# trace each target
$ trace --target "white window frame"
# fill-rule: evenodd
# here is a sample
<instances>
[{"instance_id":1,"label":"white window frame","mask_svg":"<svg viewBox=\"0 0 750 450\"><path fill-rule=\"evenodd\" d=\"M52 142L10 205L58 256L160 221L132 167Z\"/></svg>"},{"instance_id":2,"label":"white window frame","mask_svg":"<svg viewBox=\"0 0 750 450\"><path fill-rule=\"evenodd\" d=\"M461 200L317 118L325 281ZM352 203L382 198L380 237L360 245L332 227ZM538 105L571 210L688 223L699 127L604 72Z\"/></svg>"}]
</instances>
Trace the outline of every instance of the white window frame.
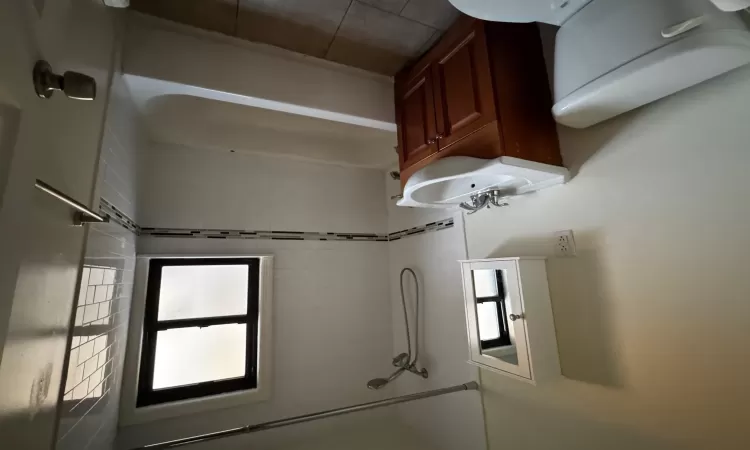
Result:
<instances>
[{"instance_id":1,"label":"white window frame","mask_svg":"<svg viewBox=\"0 0 750 450\"><path fill-rule=\"evenodd\" d=\"M122 390L119 415L120 425L125 426L201 412L227 408L239 405L267 401L271 398L272 366L272 307L273 255L168 255L138 255L136 261L133 295L127 341L127 347L123 373ZM257 388L250 390L233 392L211 396L159 404L136 408L138 379L140 371L141 353L148 275L151 260L165 258L175 259L218 258L258 258L260 262L258 356L258 369Z\"/></svg>"}]
</instances>

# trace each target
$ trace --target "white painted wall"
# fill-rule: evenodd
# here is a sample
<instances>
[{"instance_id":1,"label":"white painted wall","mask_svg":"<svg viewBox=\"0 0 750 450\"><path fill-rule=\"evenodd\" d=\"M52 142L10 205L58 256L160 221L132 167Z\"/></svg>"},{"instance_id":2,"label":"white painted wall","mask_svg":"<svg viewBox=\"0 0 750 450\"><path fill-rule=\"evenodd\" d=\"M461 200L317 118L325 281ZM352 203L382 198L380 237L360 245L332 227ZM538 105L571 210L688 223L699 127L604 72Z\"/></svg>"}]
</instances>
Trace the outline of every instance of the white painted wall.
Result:
<instances>
[{"instance_id":1,"label":"white painted wall","mask_svg":"<svg viewBox=\"0 0 750 450\"><path fill-rule=\"evenodd\" d=\"M136 244L135 234L115 223L89 225L84 258L84 266L75 314L73 336L68 348L70 357L65 376L60 422L56 445L57 450L100 449L113 448L118 422L118 412L134 272ZM121 74L116 73L112 80L102 142L95 199L102 197L132 218L135 211L136 154L143 137L137 113ZM98 278L93 273L103 270L107 275Z\"/></svg>"},{"instance_id":2,"label":"white painted wall","mask_svg":"<svg viewBox=\"0 0 750 450\"><path fill-rule=\"evenodd\" d=\"M392 346L390 301L388 290L388 243L381 242L229 240L140 237L138 254L274 254L273 380L271 401L122 428L118 436L122 448L359 403L383 398L387 393L367 390L367 381L388 371ZM380 171L348 168L269 157L176 148L157 147L142 153L137 215L142 226L385 233L386 226L383 175ZM263 448L353 448L352 442L366 443L374 448L399 448L400 436L413 443L408 430L386 412L370 416L345 418L257 436L215 442L198 448L236 448L253 445Z\"/></svg>"},{"instance_id":3,"label":"white painted wall","mask_svg":"<svg viewBox=\"0 0 750 450\"><path fill-rule=\"evenodd\" d=\"M33 187L36 179L40 179L84 203L90 204L96 180L96 168L108 95L106 89L111 77L114 31L112 12L95 2L80 0L36 2L12 0L0 2L0 158L0 195L4 196L0 206L0 366L0 432L5 448L45 449L53 446L61 407L58 395L64 383L66 352L86 230L71 227L71 209ZM98 99L88 102L72 102L59 93L49 100L41 100L34 94L30 74L35 62L42 57L48 59L56 71L80 71L92 77L100 87Z\"/></svg>"},{"instance_id":4,"label":"white painted wall","mask_svg":"<svg viewBox=\"0 0 750 450\"><path fill-rule=\"evenodd\" d=\"M468 364L468 348L460 267L457 261L466 258L466 246L461 212L396 207L390 196L400 190L400 182L386 175L387 197L390 231L397 231L452 217L456 223L453 228L407 237L388 243L388 260L394 340L393 356L397 355L407 350L400 290L400 272L405 267L411 267L416 272L420 286L420 367L426 367L430 377L425 379L406 373L384 389L395 395L400 395L456 385L478 379L478 369ZM463 392L398 406L399 417L435 448L445 450L461 449L470 450L485 450L486 444L481 397L477 392ZM404 280L405 293L409 310L412 337L416 332L414 321L416 291L411 276L407 273Z\"/></svg>"},{"instance_id":5,"label":"white painted wall","mask_svg":"<svg viewBox=\"0 0 750 450\"><path fill-rule=\"evenodd\" d=\"M564 381L535 387L484 371L482 376L490 449L576 450L601 449L745 449L750 436L747 407L750 402L750 326L750 281L746 263L750 240L746 225L750 219L748 172L750 165L748 118L750 114L750 69L744 68L616 119L585 130L559 129L564 160L575 176L568 184L512 201L510 208L487 210L465 218L470 258L552 254L552 232L572 228L579 256L575 258L548 260L548 273Z\"/></svg>"}]
</instances>

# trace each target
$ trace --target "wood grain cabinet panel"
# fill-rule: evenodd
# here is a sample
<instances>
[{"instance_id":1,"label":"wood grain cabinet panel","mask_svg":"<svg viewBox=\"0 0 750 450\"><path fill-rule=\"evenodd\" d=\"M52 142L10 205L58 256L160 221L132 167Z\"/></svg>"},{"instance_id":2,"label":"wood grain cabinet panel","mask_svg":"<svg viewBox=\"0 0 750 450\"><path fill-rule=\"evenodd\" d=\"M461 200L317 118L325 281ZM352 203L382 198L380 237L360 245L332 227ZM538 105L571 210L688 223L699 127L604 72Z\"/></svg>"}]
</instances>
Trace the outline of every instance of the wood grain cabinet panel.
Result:
<instances>
[{"instance_id":1,"label":"wood grain cabinet panel","mask_svg":"<svg viewBox=\"0 0 750 450\"><path fill-rule=\"evenodd\" d=\"M495 120L496 116L493 101L493 93L488 53L483 28L470 29L468 35L461 36L457 44L449 47L444 56L440 57L433 66L436 89L435 96L438 135L440 148L447 147Z\"/></svg>"},{"instance_id":2,"label":"wood grain cabinet panel","mask_svg":"<svg viewBox=\"0 0 750 450\"><path fill-rule=\"evenodd\" d=\"M397 102L396 117L399 124L398 134L400 163L402 167L411 165L437 152L435 112L432 77L430 71L423 71L402 89L403 94L399 97Z\"/></svg>"},{"instance_id":3,"label":"wood grain cabinet panel","mask_svg":"<svg viewBox=\"0 0 750 450\"><path fill-rule=\"evenodd\" d=\"M489 22L462 16L445 34L438 43L419 60L399 73L395 79L395 101L399 143L401 178L403 186L413 173L440 158L459 155L488 159L509 156L547 164L562 165L555 123L551 113L552 102L538 29L536 25Z\"/></svg>"}]
</instances>

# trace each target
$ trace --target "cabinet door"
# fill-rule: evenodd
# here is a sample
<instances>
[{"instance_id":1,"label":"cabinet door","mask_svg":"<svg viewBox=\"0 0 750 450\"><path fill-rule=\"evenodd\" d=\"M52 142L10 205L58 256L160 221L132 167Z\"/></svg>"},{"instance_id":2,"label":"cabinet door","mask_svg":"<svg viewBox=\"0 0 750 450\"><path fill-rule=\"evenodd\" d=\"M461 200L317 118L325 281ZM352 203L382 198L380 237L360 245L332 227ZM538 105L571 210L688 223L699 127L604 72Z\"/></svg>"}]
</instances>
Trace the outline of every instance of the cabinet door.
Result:
<instances>
[{"instance_id":1,"label":"cabinet door","mask_svg":"<svg viewBox=\"0 0 750 450\"><path fill-rule=\"evenodd\" d=\"M396 120L398 127L398 133L400 166L402 170L427 157L437 152L435 113L432 79L429 67L404 85L402 90L397 87Z\"/></svg>"},{"instance_id":2,"label":"cabinet door","mask_svg":"<svg viewBox=\"0 0 750 450\"><path fill-rule=\"evenodd\" d=\"M487 46L482 23L476 23L467 33L451 41L433 66L435 81L435 97L439 146L441 150L497 119L493 99L493 91Z\"/></svg>"},{"instance_id":3,"label":"cabinet door","mask_svg":"<svg viewBox=\"0 0 750 450\"><path fill-rule=\"evenodd\" d=\"M471 362L492 370L514 375L524 380L533 380L526 335L525 315L519 281L519 272L517 262L511 260L463 261L462 267L469 342L470 346Z\"/></svg>"}]
</instances>

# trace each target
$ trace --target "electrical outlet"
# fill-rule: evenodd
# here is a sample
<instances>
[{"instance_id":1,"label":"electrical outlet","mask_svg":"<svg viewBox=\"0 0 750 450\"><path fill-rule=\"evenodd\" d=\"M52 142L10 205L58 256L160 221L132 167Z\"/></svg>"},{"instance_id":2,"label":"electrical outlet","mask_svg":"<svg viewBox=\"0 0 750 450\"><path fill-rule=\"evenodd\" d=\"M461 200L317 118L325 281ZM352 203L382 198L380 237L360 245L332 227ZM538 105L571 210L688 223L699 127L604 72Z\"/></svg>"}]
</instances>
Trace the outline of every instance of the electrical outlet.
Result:
<instances>
[{"instance_id":1,"label":"electrical outlet","mask_svg":"<svg viewBox=\"0 0 750 450\"><path fill-rule=\"evenodd\" d=\"M565 230L554 233L555 241L554 253L556 257L557 256L568 257L576 255L576 251L574 239L572 230Z\"/></svg>"}]
</instances>

